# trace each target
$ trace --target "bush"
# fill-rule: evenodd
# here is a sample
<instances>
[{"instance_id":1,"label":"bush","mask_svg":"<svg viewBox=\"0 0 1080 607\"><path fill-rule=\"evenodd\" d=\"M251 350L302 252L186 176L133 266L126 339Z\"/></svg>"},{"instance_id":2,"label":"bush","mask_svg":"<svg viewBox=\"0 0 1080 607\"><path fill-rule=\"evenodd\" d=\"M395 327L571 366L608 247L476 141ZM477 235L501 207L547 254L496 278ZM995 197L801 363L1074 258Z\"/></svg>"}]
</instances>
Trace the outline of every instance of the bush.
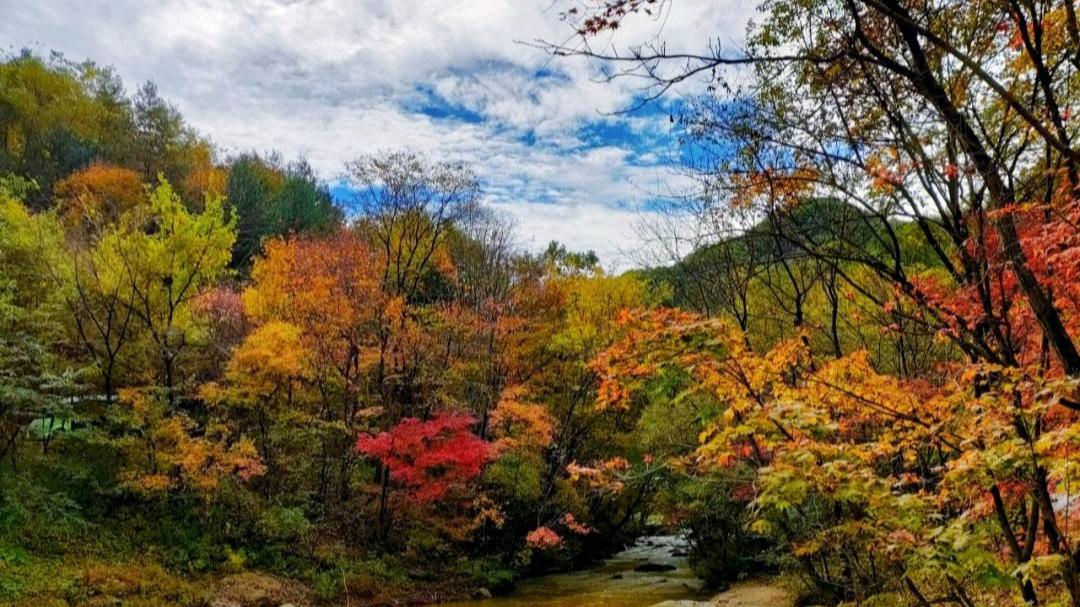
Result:
<instances>
[{"instance_id":1,"label":"bush","mask_svg":"<svg viewBox=\"0 0 1080 607\"><path fill-rule=\"evenodd\" d=\"M518 575L516 571L508 567L503 563L494 559L482 559L472 563L472 576L474 584L479 587L484 587L496 594L506 593L512 590L517 579Z\"/></svg>"},{"instance_id":2,"label":"bush","mask_svg":"<svg viewBox=\"0 0 1080 607\"><path fill-rule=\"evenodd\" d=\"M26 549L54 553L64 548L73 540L83 534L90 528L90 524L83 516L80 506L65 494L50 490L25 479L20 478L0 488L0 545L20 546Z\"/></svg>"},{"instance_id":3,"label":"bush","mask_svg":"<svg viewBox=\"0 0 1080 607\"><path fill-rule=\"evenodd\" d=\"M312 525L301 508L274 506L262 514L257 523L258 532L266 541L281 542L294 542L311 531Z\"/></svg>"},{"instance_id":4,"label":"bush","mask_svg":"<svg viewBox=\"0 0 1080 607\"><path fill-rule=\"evenodd\" d=\"M409 576L391 561L379 559L341 561L336 568L323 570L316 575L312 584L314 593L320 601L333 601L347 595L352 598L376 599L381 596L391 596L398 590L408 588L411 584Z\"/></svg>"}]
</instances>

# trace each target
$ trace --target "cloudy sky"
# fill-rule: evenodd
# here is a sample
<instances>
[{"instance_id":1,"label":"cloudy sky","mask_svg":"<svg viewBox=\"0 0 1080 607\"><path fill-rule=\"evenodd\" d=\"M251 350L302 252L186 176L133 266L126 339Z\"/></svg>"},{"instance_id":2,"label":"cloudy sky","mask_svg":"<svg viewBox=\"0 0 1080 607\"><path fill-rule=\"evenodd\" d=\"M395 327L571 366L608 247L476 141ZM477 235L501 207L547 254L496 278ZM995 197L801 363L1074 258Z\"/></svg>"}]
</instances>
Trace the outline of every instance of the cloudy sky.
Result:
<instances>
[{"instance_id":1,"label":"cloudy sky","mask_svg":"<svg viewBox=\"0 0 1080 607\"><path fill-rule=\"evenodd\" d=\"M669 187L671 144L667 110L662 102L628 116L610 114L631 104L639 84L625 79L612 84L597 82L600 66L576 59L555 59L523 42L566 40L571 32L558 16L563 0L159 0L0 0L0 40L10 52L26 47L43 54L56 49L72 59L91 59L114 67L130 88L151 79L198 130L226 151L279 149L286 157L305 156L327 181L336 181L346 160L371 152L403 148L470 163L483 179L487 203L509 213L517 223L521 245L535 250L555 238L576 249L595 249L609 268L628 267L639 240L633 226L655 195ZM703 43L712 38L736 47L753 10L746 0L674 0L673 9L658 20L638 19L608 42L618 48L660 33L665 40Z\"/></svg>"}]
</instances>

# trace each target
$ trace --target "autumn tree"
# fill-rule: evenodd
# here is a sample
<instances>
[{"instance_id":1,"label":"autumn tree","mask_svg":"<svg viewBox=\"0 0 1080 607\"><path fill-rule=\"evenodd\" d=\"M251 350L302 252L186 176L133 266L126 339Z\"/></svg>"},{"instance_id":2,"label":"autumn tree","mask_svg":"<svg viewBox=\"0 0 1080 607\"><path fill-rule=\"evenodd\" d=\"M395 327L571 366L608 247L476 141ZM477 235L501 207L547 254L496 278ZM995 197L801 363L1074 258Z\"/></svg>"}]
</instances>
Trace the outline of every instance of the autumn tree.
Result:
<instances>
[{"instance_id":1,"label":"autumn tree","mask_svg":"<svg viewBox=\"0 0 1080 607\"><path fill-rule=\"evenodd\" d=\"M207 143L200 143L192 146L189 153L190 157L190 166L179 188L182 193L182 197L189 206L197 207L208 197L227 196L226 190L228 178L228 170L216 162L216 156L214 148Z\"/></svg>"},{"instance_id":2,"label":"autumn tree","mask_svg":"<svg viewBox=\"0 0 1080 607\"><path fill-rule=\"evenodd\" d=\"M284 472L279 462L278 443L275 430L285 424L297 424L309 421L301 406L304 393L302 383L310 379L309 358L301 341L300 328L277 320L256 327L233 352L225 371L222 384L210 383L201 388L200 395L214 407L230 411L222 417L240 417L238 424L241 430L249 429L257 438L255 444L258 450L260 463L267 471L265 486L268 494L281 485Z\"/></svg>"},{"instance_id":3,"label":"autumn tree","mask_svg":"<svg viewBox=\"0 0 1080 607\"><path fill-rule=\"evenodd\" d=\"M389 292L402 296L410 303L417 297L425 281L431 277L431 271L448 261L445 245L450 227L473 211L478 200L479 190L478 180L469 168L460 164L430 161L416 154L400 152L366 157L348 163L349 180L355 191L354 207L362 214L361 227L378 247L383 268L383 278Z\"/></svg>"},{"instance_id":4,"label":"autumn tree","mask_svg":"<svg viewBox=\"0 0 1080 607\"><path fill-rule=\"evenodd\" d=\"M94 244L88 249L74 249L69 263L53 269L53 274L65 287L65 297L77 342L92 359L100 377L101 392L106 402L111 402L116 394L117 378L125 355L138 335L137 318L132 302L135 294L133 283L117 268L111 265L116 261L109 253L107 246Z\"/></svg>"},{"instance_id":5,"label":"autumn tree","mask_svg":"<svg viewBox=\"0 0 1080 607\"><path fill-rule=\"evenodd\" d=\"M112 266L114 259L100 239L103 234L117 226L121 218L147 203L146 191L137 173L131 170L107 165L94 165L75 173L60 181L54 187L58 208L67 232L67 254L52 271L52 276L63 288L76 340L89 355L100 375L102 394L108 403L115 395L122 358L134 340L136 329L134 309L126 303L130 301L132 285L118 268Z\"/></svg>"},{"instance_id":6,"label":"autumn tree","mask_svg":"<svg viewBox=\"0 0 1080 607\"><path fill-rule=\"evenodd\" d=\"M772 224L786 246L824 265L859 304L872 303L881 333L951 341L972 365L959 373L947 359L918 363L929 386L861 372L866 362L844 356L841 368L802 354L781 364L792 374L762 389L760 364L746 371L735 354L712 352L709 357L724 361L718 372L746 378L722 399L733 417L720 444L727 455L780 471L785 454L767 441L770 435L794 446L788 468L755 504L782 514L804 499L828 504L843 494L849 502L831 505L850 526L836 535L828 524L793 549L796 557L816 557L831 547L860 546L851 553L933 555L932 561L901 570L902 587L878 577L882 563L846 562L844 580L833 591L856 600L884 592L904 593L917 602L977 603L960 584L965 568L984 566L986 576L1010 569L1021 576L1014 591L1030 603L1061 590L1039 572L1060 577L1071 604L1077 602L1076 556L1061 538L1062 513L1053 511L1051 467L1038 439L1052 427L1070 427L1073 412L1071 379L1080 371L1072 302L1057 295L1069 287L1058 279L1068 264L1049 261L1071 246L1073 230L1059 223L1076 207L1076 153L1069 107L1074 103L1077 31L1072 2L766 2L764 20L750 28L745 48L733 51L712 44L699 53L669 54L661 40L621 50L594 43L628 19L647 19L679 8L671 3L630 1L566 9L582 43L551 47L556 53L586 55L615 65L609 74L643 76L648 88L640 98L656 100L684 80L700 77L709 83L708 92L684 106L675 122L692 146L712 153L695 171L713 204L708 214L748 208ZM985 475L943 516L949 537L972 541L979 551L959 557L907 526L912 512L941 505L924 501L954 469ZM855 430L854 438L819 452L820 429L800 434L799 426L818 417L793 408L773 412L771 404L822 407L825 419L837 419L844 389L861 399L869 419L843 418L826 437L833 440ZM852 207L859 231L816 230L786 221L809 199L827 198ZM846 532L858 528L862 514L897 512L894 521L875 524L912 544L872 543L869 549ZM895 478L883 478L859 445L870 445L884 453L898 441L916 445L908 455L893 454ZM992 444L1010 444L1029 455L1022 460L981 455ZM754 409L769 412L752 424L734 404L749 395ZM896 387L887 394L872 397L861 388L860 373L873 385ZM801 391L826 381L834 389L773 399L788 388ZM899 392L916 392L941 405L926 411ZM968 443L967 422L997 433ZM914 474L922 489L904 492L903 474ZM786 342L764 357L790 356L794 344ZM994 542L1007 547L1006 563L992 557ZM845 368L852 374L840 380L819 376ZM692 332L696 319L674 323ZM944 570L950 578L918 580ZM791 532L791 520L782 520L781 535ZM1044 537L1048 551L1039 553L1038 537ZM688 360L677 347L671 360ZM932 597L923 582L941 593Z\"/></svg>"},{"instance_id":7,"label":"autumn tree","mask_svg":"<svg viewBox=\"0 0 1080 607\"><path fill-rule=\"evenodd\" d=\"M299 363L305 371L307 396L305 407L295 407L294 413L305 412L307 425L315 430L322 448L315 456L315 492L322 499L348 500L352 492L350 472L355 453L353 447L356 433L369 428L370 418L386 408L372 379L377 369L387 310L392 308L393 299L382 291L377 254L355 230L343 229L324 237L294 237L284 240L271 240L266 244L264 256L256 260L252 270L252 284L242 295L245 312L257 328L245 344L249 344L263 328L274 324L282 331L295 331ZM260 372L256 367L249 366L236 369L236 375L228 381L236 386L254 381L248 374ZM302 393L298 390L290 397L300 399Z\"/></svg>"},{"instance_id":8,"label":"autumn tree","mask_svg":"<svg viewBox=\"0 0 1080 607\"><path fill-rule=\"evenodd\" d=\"M234 222L225 216L224 201L220 198L207 199L203 212L197 214L189 212L167 182L162 182L149 195L148 204L127 214L116 228L102 237L101 248L108 261L102 263L112 271L120 271L124 285L120 292L125 307L140 322L153 346L159 365L159 376L170 404L175 404L179 359L198 339L198 318L192 303L202 290L224 275L235 236Z\"/></svg>"},{"instance_id":9,"label":"autumn tree","mask_svg":"<svg viewBox=\"0 0 1080 607\"><path fill-rule=\"evenodd\" d=\"M224 480L234 478L249 481L263 475L267 470L251 440L245 437L232 439L224 426L216 424L202 429L189 414L176 410L165 395L154 390L140 389L123 389L118 400L129 409L127 421L135 432L118 441L126 456L121 477L124 487L148 497L193 492L207 500L212 499Z\"/></svg>"},{"instance_id":10,"label":"autumn tree","mask_svg":"<svg viewBox=\"0 0 1080 607\"><path fill-rule=\"evenodd\" d=\"M137 173L131 170L113 166L97 164L75 172L54 185L54 194L63 219L70 232L78 236L92 237L98 235L103 228L118 223L121 216L145 201L144 187Z\"/></svg>"},{"instance_id":11,"label":"autumn tree","mask_svg":"<svg viewBox=\"0 0 1080 607\"><path fill-rule=\"evenodd\" d=\"M1074 374L1080 362L1060 310L1024 248L1017 221L1006 210L1016 203L1067 204L1075 185L1076 154L1065 110L1070 98L1068 67L1075 61L1066 41L1075 39L1071 3L986 3L913 6L900 2L815 3L805 7L777 1L768 5L770 18L750 32L745 52L732 54L719 50L670 59L660 46L642 46L626 56L574 46L556 51L598 55L651 78L652 92L660 93L684 78L734 65L751 65L756 75L749 86L730 89L739 103L709 103L706 112L692 111L685 119L690 132L730 142L738 152L727 162L717 162L718 175L740 175L768 186L756 192L770 205L780 201L775 194L794 181L835 195L886 221L900 214L913 220L958 283L974 285L988 323L973 333L963 332L964 348L974 356L1009 362L1018 346L993 330L1009 313L991 292L986 248L969 244L995 242L1058 362ZM618 1L589 14L567 12L584 37L615 28L622 19L644 16L645 4ZM884 233L883 256L847 251L899 284L912 297L918 296L902 268L894 234ZM815 103L800 103L787 83L792 83ZM1002 126L998 129L983 128L991 114ZM962 32L949 24L965 22ZM833 153L842 146L853 154ZM820 250L804 240L805 249Z\"/></svg>"},{"instance_id":12,"label":"autumn tree","mask_svg":"<svg viewBox=\"0 0 1080 607\"><path fill-rule=\"evenodd\" d=\"M674 310L662 310L650 313L629 313L623 318L630 330L624 339L597 357L595 368L603 377L597 406L617 410L629 407L669 372L687 373L691 379L674 398L716 411L703 419L696 457L681 464L701 473L718 473L733 498L742 495L754 520L751 528L780 541L797 566L828 600L862 600L894 592L967 605L969 593L993 593L993 582L984 588L964 581L979 578L1005 582L1010 564L996 551L996 524L980 490L954 494L970 477L972 460L983 455L970 423L987 424L985 409L964 407L970 392L954 383L940 388L874 372L864 351L818 364L802 340L792 339L761 355L747 348L739 331L726 323ZM1035 554L1033 540L1029 540L1010 556L1013 566L1022 566ZM1029 578L1023 575L1013 587L1027 598L1036 592ZM964 517L948 512L952 507L964 510Z\"/></svg>"},{"instance_id":13,"label":"autumn tree","mask_svg":"<svg viewBox=\"0 0 1080 607\"><path fill-rule=\"evenodd\" d=\"M380 459L389 470L391 479L404 487L409 498L422 502L431 502L442 498L457 485L466 483L479 475L488 457L489 446L469 430L476 420L467 415L450 412L439 412L426 422L407 417L391 430L372 436L360 436L356 446L362 454Z\"/></svg>"},{"instance_id":14,"label":"autumn tree","mask_svg":"<svg viewBox=\"0 0 1080 607\"><path fill-rule=\"evenodd\" d=\"M455 351L453 372L459 374L464 392L458 396L480 420L480 435L487 439L490 415L507 383L515 380L521 370L516 361L514 338L523 327L529 313L522 308L516 296L533 277L518 261L512 242L512 227L506 220L491 213L480 212L465 223L457 226L448 239L448 250L453 260L453 271L449 279L453 304L442 307L445 331Z\"/></svg>"},{"instance_id":15,"label":"autumn tree","mask_svg":"<svg viewBox=\"0 0 1080 607\"><path fill-rule=\"evenodd\" d=\"M500 421L508 417L534 417L540 412L527 408L528 404L544 403L545 415L528 421L539 431L550 419L551 439L545 450L541 470L532 471L519 463L520 474L527 472L538 477L540 499L530 507L534 527L537 520L554 524L581 495L576 488L567 484L567 468L571 463L600 461L622 456L623 449L634 441L632 427L634 416L612 416L596 411L593 405L599 378L589 366L589 361L619 336L621 330L616 321L621 309L654 305L664 297L662 290L649 291L645 282L631 275L608 276L598 269L566 275L541 258L540 262L548 272L537 290L525 291L531 299L550 302L550 314L539 309L535 321L541 330L540 343L523 342L518 346L526 349L531 370L522 382L505 393L496 412ZM622 499L588 501L597 508L590 513L597 521L605 521L602 537L616 539L633 520ZM650 488L636 485L628 501L645 502ZM526 450L517 457L521 464L529 463ZM510 461L497 461L493 466L509 465ZM492 427L503 433L504 428Z\"/></svg>"}]
</instances>

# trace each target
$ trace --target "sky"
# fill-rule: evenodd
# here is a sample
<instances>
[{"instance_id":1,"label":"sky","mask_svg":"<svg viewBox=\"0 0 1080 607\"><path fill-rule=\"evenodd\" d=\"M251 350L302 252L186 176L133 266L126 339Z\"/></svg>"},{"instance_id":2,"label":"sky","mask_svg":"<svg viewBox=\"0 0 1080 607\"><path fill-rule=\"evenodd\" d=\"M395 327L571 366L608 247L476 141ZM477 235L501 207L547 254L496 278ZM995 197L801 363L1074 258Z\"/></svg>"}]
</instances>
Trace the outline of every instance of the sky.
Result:
<instances>
[{"instance_id":1,"label":"sky","mask_svg":"<svg viewBox=\"0 0 1080 607\"><path fill-rule=\"evenodd\" d=\"M695 83L631 114L615 113L633 106L642 85L629 79L599 82L603 66L578 58L553 58L530 42L567 42L573 30L558 17L570 0L273 0L0 0L0 43L10 53L26 47L44 56L55 50L74 60L90 59L115 68L130 90L150 79L198 131L210 138L225 153L278 150L288 159L303 155L331 185L340 179L346 161L375 152L406 149L435 159L467 162L478 173L484 189L484 203L512 217L521 247L536 250L555 239L576 250L594 249L609 270L634 266L643 241L634 225L647 219L658 195L678 187L669 114L679 95L692 94ZM658 19L636 18L614 36L596 41L616 49L660 35L672 45L719 43L737 48L754 10L749 0L676 0Z\"/></svg>"}]
</instances>

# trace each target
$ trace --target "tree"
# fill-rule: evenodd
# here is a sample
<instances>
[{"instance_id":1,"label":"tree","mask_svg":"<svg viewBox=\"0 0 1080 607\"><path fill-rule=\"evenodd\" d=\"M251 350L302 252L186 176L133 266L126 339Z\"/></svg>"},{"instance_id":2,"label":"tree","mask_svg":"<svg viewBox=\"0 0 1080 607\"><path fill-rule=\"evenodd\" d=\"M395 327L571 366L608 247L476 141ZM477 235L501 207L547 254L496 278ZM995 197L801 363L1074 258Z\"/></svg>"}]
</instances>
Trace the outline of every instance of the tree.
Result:
<instances>
[{"instance_id":1,"label":"tree","mask_svg":"<svg viewBox=\"0 0 1080 607\"><path fill-rule=\"evenodd\" d=\"M139 87L132 101L133 120L135 129L132 154L134 166L140 171L144 180L150 182L163 177L173 183L181 183L188 169L186 154L197 142L196 134L185 125L182 115L174 106L160 96L155 83L148 81Z\"/></svg>"},{"instance_id":2,"label":"tree","mask_svg":"<svg viewBox=\"0 0 1080 607\"><path fill-rule=\"evenodd\" d=\"M325 400L326 416L343 420L347 424L355 423L360 406L359 396L364 387L364 375L369 371L385 311L391 299L382 292L376 255L354 230L343 229L327 237L294 237L284 240L272 240L267 244L265 256L257 260L252 271L253 284L243 294L245 310L256 323L282 321L299 327L305 349L311 353L313 368L324 390L340 389L344 394L340 401Z\"/></svg>"},{"instance_id":3,"label":"tree","mask_svg":"<svg viewBox=\"0 0 1080 607\"><path fill-rule=\"evenodd\" d=\"M342 219L341 211L334 205L326 188L320 184L309 165L302 159L284 166L277 156L264 158L252 153L242 155L232 161L228 174L227 191L230 206L237 215L238 235L232 263L233 267L246 270L261 249L264 240L276 236L311 233L329 233L341 225Z\"/></svg>"},{"instance_id":4,"label":"tree","mask_svg":"<svg viewBox=\"0 0 1080 607\"><path fill-rule=\"evenodd\" d=\"M372 417L386 410L388 403L382 400L382 386L372 379L387 366L383 358L390 349L388 318L395 301L382 291L379 259L370 245L353 229L341 229L327 236L295 236L267 241L264 256L256 260L252 269L252 284L242 294L246 314L257 327L273 323L284 323L299 328L299 338L310 380L307 401L313 408L305 412L319 422L313 424L320 449L311 455L317 472L306 480L316 481L315 493L323 500L347 501L352 492L351 471L355 456L354 441L357 433L368 428Z\"/></svg>"},{"instance_id":5,"label":"tree","mask_svg":"<svg viewBox=\"0 0 1080 607\"><path fill-rule=\"evenodd\" d=\"M421 421L415 418L406 418L389 431L373 436L360 436L355 447L362 454L379 459L388 469L392 480L403 486L409 498L421 502L430 502L441 499L451 490L479 476L489 456L489 445L469 430L476 420L468 415L451 412L438 412L429 421Z\"/></svg>"},{"instance_id":6,"label":"tree","mask_svg":"<svg viewBox=\"0 0 1080 607\"><path fill-rule=\"evenodd\" d=\"M1062 70L1076 60L1065 41L1077 39L1072 3L985 3L912 5L898 1L824 2L804 3L768 2L769 18L750 32L748 47L742 55L723 54L717 47L706 53L668 56L661 44L643 45L623 55L592 47L551 47L555 52L587 55L620 64L649 80L646 98L654 98L685 78L722 72L725 66L752 65L755 77L747 87L717 86L718 96L731 91L730 99L693 107L685 119L690 134L729 144L732 153L712 164L719 176L733 176L738 190L750 188L766 207L784 202L778 194L795 186L833 193L886 222L901 213L912 218L958 283L981 285L982 315L1000 320L1008 314L989 292L983 247L962 251L969 238L996 241L1052 351L1070 373L1080 372L1080 357L1047 286L1040 281L1023 246L1015 219L1004 210L1017 201L1061 202L1055 192L1075 191L1077 154L1063 109L1070 103L1070 79ZM566 11L583 39L614 28L636 13L655 12L649 3L618 1L587 11ZM1015 345L993 330L996 320L977 332L960 335L969 354L1010 363ZM857 256L916 298L900 265L894 235L885 234L884 257ZM1003 125L998 129L984 128L990 116ZM949 250L961 251L959 262L949 257ZM822 252L803 240L804 249Z\"/></svg>"},{"instance_id":7,"label":"tree","mask_svg":"<svg viewBox=\"0 0 1080 607\"><path fill-rule=\"evenodd\" d=\"M744 53L728 55L715 46L700 54L668 55L661 41L618 56L605 47L583 46L552 50L600 57L648 79L648 99L695 75L717 80L678 120L692 145L709 146L714 154L697 174L716 196L714 212L723 213L727 204L755 209L761 218L791 215L793 202L826 195L858 209L875 244L863 246L833 229L831 239L777 221L786 245L824 264L861 300L873 302L889 321L878 330L905 338L930 334L952 341L972 365L960 376L943 361L931 365L932 393L948 402L924 414L903 413L909 424L931 423L929 436L917 428L898 433L919 442L950 441L932 457L942 468L978 472L958 517L942 512L952 537L975 541L980 551L956 558L940 545L920 547L939 560L917 572L928 575L951 559L965 567L986 566L988 576L1007 567L988 556L995 541L1007 548L1011 567L1026 573L1047 569L1060 578L1072 604L1080 602L1077 553L1062 539L1063 513L1053 509L1052 456L1038 446L1057 418L1071 419L1074 403L1069 378L1080 372L1073 301L1056 295L1069 287L1058 280L1065 263L1046 273L1046 259L1071 243L1075 228L1058 224L1077 206L1075 128L1064 109L1074 103L1077 30L1072 2L768 2L766 19L751 29ZM827 504L834 498L801 488L844 485L861 476L857 497L877 496L854 507L855 513L895 511L877 470L827 467L834 454L859 452L847 446L802 462L835 472L838 478L806 478L801 471L775 483L778 511L809 494ZM616 2L567 13L584 39L618 27L622 20L654 11L656 3ZM772 460L768 446L748 442L748 435L782 432L786 419L759 418L758 430L737 412L726 445L749 450L747 455ZM796 373L763 391L751 384L760 377L749 372L745 391L770 403L776 390L818 381ZM868 445L887 443L880 431L898 422L877 419L838 426L840 430L857 427ZM968 450L970 433L956 429L960 443L948 435L947 414L991 431ZM840 591L856 597L890 590L866 584L855 562L845 566L853 576ZM919 388L905 383L888 395L865 399L864 405L893 404L880 414L896 415L901 393ZM950 602L973 604L963 587L941 579L933 582ZM1030 576L1014 586L1025 601L1035 602L1046 580ZM915 262L909 243L914 229L921 251L932 251L937 267L931 271ZM902 591L923 605L931 601L907 569ZM794 366L811 374L838 369L812 359ZM796 402L835 406L831 396L810 392ZM921 469L911 472L932 492L942 481ZM725 66L750 66L738 79L724 77ZM842 545L854 538L824 534L830 546ZM921 446L905 461L927 461ZM1034 544L1042 537L1050 551L1042 556ZM808 419L800 412L789 412L795 424ZM1055 395L1049 408L1035 395ZM1034 235L1053 233L1055 245ZM915 496L916 511L930 506ZM857 379L831 382L848 387ZM892 378L873 378L884 387ZM820 544L805 553L817 556Z\"/></svg>"},{"instance_id":8,"label":"tree","mask_svg":"<svg viewBox=\"0 0 1080 607\"><path fill-rule=\"evenodd\" d=\"M168 404L176 404L177 361L197 339L198 318L193 303L199 293L224 275L235 236L235 220L226 218L223 198L207 198L203 212L196 214L189 212L168 183L163 181L149 195L149 205L126 214L120 224L101 238L102 254L108 259L102 264L121 273L125 286L120 292L125 307L140 321L153 345L160 364L160 379L166 391Z\"/></svg>"},{"instance_id":9,"label":"tree","mask_svg":"<svg viewBox=\"0 0 1080 607\"><path fill-rule=\"evenodd\" d=\"M227 185L229 173L227 169L216 162L215 151L209 144L204 142L192 146L190 150L190 159L191 165L181 185L182 197L190 208L198 208L207 197L227 196Z\"/></svg>"},{"instance_id":10,"label":"tree","mask_svg":"<svg viewBox=\"0 0 1080 607\"><path fill-rule=\"evenodd\" d=\"M305 416L298 415L303 398L303 382L310 381L309 356L302 345L300 328L278 321L263 324L250 333L234 351L225 371L223 385L212 383L204 385L200 391L201 397L214 406L228 407L242 417L250 415L249 423L241 424L243 428L252 428L257 437L256 445L261 463L267 470L266 486L268 494L276 486L281 486L281 471L271 431L283 425L301 423Z\"/></svg>"},{"instance_id":11,"label":"tree","mask_svg":"<svg viewBox=\"0 0 1080 607\"><path fill-rule=\"evenodd\" d=\"M447 261L445 243L450 227L473 212L478 201L479 184L474 173L463 164L431 162L413 153L387 153L354 160L347 165L350 182L356 191L354 203L361 214L360 227L378 247L383 268L383 279L389 292L403 297L411 304L419 295L434 266Z\"/></svg>"},{"instance_id":12,"label":"tree","mask_svg":"<svg viewBox=\"0 0 1080 607\"><path fill-rule=\"evenodd\" d=\"M34 215L20 202L0 191L0 354L0 459L8 454L28 423L36 419L51 418L67 419L69 412L62 402L62 397L78 393L82 379L74 367L66 372L56 364L60 353L56 345L61 339L60 307L61 297L56 284L50 280L49 266L55 264L63 242L62 230L54 215Z\"/></svg>"},{"instance_id":13,"label":"tree","mask_svg":"<svg viewBox=\"0 0 1080 607\"><path fill-rule=\"evenodd\" d=\"M312 168L305 160L301 159L288 164L284 169L285 180L272 205L269 216L272 235L282 236L292 234L317 233L326 234L339 227L343 219L342 211L334 203L327 187L319 181Z\"/></svg>"},{"instance_id":14,"label":"tree","mask_svg":"<svg viewBox=\"0 0 1080 607\"><path fill-rule=\"evenodd\" d=\"M543 450L549 446L553 437L553 424L548 410L541 404L522 402L523 388L515 386L504 390L492 415L490 424L495 437L494 448L496 452L523 450Z\"/></svg>"},{"instance_id":15,"label":"tree","mask_svg":"<svg viewBox=\"0 0 1080 607\"><path fill-rule=\"evenodd\" d=\"M114 266L115 260L107 243L93 243L88 248L77 246L72 248L70 258L53 270L53 275L63 286L66 300L77 342L91 357L100 377L102 393L106 402L111 402L116 394L117 378L123 356L138 335L135 309L131 304L135 295L135 286L119 267Z\"/></svg>"},{"instance_id":16,"label":"tree","mask_svg":"<svg viewBox=\"0 0 1080 607\"><path fill-rule=\"evenodd\" d=\"M233 161L229 171L227 186L227 200L237 219L237 240L234 251L232 265L236 267L246 267L259 252L262 245L262 240L269 232L267 226L273 189L280 186L280 176L273 172L255 155L244 155Z\"/></svg>"},{"instance_id":17,"label":"tree","mask_svg":"<svg viewBox=\"0 0 1080 607\"><path fill-rule=\"evenodd\" d=\"M556 241L551 241L542 256L546 263L550 264L559 274L571 274L595 272L599 267L599 257L592 251L580 252L570 251L562 244Z\"/></svg>"},{"instance_id":18,"label":"tree","mask_svg":"<svg viewBox=\"0 0 1080 607\"><path fill-rule=\"evenodd\" d=\"M446 279L451 283L450 304L441 306L440 329L449 345L454 346L452 372L459 376L463 392L454 396L460 402L467 403L469 408L480 420L479 436L488 438L490 417L507 383L512 382L523 369L517 363L514 339L527 320L526 313L515 296L534 279L517 261L512 242L512 227L505 219L490 213L476 213L468 222L455 226L448 242L448 250L453 262L453 271Z\"/></svg>"},{"instance_id":19,"label":"tree","mask_svg":"<svg viewBox=\"0 0 1080 607\"><path fill-rule=\"evenodd\" d=\"M598 407L625 411L644 395L659 394L676 402L695 402L714 413L703 418L695 467L703 473L719 470L729 479L729 491L735 496L751 481L753 528L781 542L807 576L834 599L862 600L885 593L908 593L922 601L939 591L946 601L973 605L967 593L992 592L1012 567L1026 572L1011 586L1029 602L1054 582L1034 572L1043 567L1063 577L1071 597L1069 553L1060 530L1069 508L1050 496L1073 480L1067 453L1076 421L1073 415L1062 415L1061 401L1075 390L1073 380L1045 377L1036 370L978 365L959 369L942 384L881 374L872 369L866 352L854 352L836 360L819 361L800 339L791 339L760 355L747 348L739 331L726 323L675 310L627 313L625 337L597 357L593 367L601 376ZM655 385L674 371L691 378L676 395L666 396ZM961 378L996 373L1001 381L981 388ZM962 582L981 578L987 586ZM1040 528L1047 538L1038 545Z\"/></svg>"},{"instance_id":20,"label":"tree","mask_svg":"<svg viewBox=\"0 0 1080 607\"><path fill-rule=\"evenodd\" d=\"M188 415L178 410L154 390L125 389L120 392L119 400L128 407L130 424L137 432L137 438L127 437L120 441L126 452L124 476L124 486L146 495L175 494L188 489L208 500L212 498L224 479L234 477L246 481L262 476L266 471L253 442L243 437L233 441L219 425L202 428Z\"/></svg>"},{"instance_id":21,"label":"tree","mask_svg":"<svg viewBox=\"0 0 1080 607\"><path fill-rule=\"evenodd\" d=\"M114 229L126 215L144 211L148 201L145 188L134 171L109 165L96 164L72 174L56 184L57 211L60 215L67 233L66 250L52 269L52 276L62 288L77 342L89 355L98 371L104 400L111 403L115 395L122 359L137 334L134 310L128 303L133 295L133 287L101 238L107 232Z\"/></svg>"},{"instance_id":22,"label":"tree","mask_svg":"<svg viewBox=\"0 0 1080 607\"><path fill-rule=\"evenodd\" d=\"M137 173L131 170L109 165L96 164L71 174L55 184L54 193L58 209L69 232L75 236L90 239L99 235L102 230L117 223L123 215L146 201L144 188Z\"/></svg>"}]
</instances>

